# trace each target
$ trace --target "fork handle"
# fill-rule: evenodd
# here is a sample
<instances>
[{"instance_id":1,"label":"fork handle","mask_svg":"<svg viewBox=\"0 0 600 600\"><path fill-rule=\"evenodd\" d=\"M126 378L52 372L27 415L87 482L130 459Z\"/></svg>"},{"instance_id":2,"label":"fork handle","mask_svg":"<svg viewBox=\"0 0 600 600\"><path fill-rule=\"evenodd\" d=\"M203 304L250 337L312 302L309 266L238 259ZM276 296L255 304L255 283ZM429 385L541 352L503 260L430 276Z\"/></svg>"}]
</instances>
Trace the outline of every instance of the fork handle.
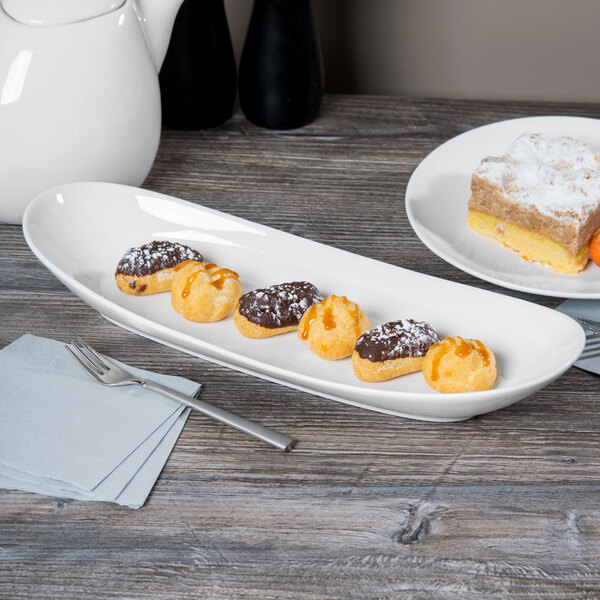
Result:
<instances>
[{"instance_id":1,"label":"fork handle","mask_svg":"<svg viewBox=\"0 0 600 600\"><path fill-rule=\"evenodd\" d=\"M175 400L216 420L267 443L284 452L290 451L296 445L296 440L273 430L248 420L244 418L184 394L152 381L146 380L139 380L141 386Z\"/></svg>"}]
</instances>

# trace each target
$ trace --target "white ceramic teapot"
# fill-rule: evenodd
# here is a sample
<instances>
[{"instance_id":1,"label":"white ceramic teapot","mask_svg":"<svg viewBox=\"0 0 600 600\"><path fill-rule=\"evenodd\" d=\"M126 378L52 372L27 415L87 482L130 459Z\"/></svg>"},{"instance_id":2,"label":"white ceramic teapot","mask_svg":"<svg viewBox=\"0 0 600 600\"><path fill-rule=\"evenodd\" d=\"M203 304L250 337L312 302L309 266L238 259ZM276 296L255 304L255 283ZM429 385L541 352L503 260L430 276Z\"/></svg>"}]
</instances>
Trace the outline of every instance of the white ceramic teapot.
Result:
<instances>
[{"instance_id":1,"label":"white ceramic teapot","mask_svg":"<svg viewBox=\"0 0 600 600\"><path fill-rule=\"evenodd\" d=\"M28 202L45 189L64 182L91 180L141 185L152 166L160 138L160 94L157 75L166 52L174 20L182 0L0 0L0 222L19 223Z\"/></svg>"}]
</instances>

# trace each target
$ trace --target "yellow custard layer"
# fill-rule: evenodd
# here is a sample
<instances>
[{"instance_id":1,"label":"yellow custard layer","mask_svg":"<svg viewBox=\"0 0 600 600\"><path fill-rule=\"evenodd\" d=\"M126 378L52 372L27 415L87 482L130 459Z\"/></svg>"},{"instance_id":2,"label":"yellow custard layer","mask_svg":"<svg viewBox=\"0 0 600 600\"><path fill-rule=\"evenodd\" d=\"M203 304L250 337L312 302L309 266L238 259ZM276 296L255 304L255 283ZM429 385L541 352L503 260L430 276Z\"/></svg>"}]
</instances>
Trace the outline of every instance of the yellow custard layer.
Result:
<instances>
[{"instance_id":1,"label":"yellow custard layer","mask_svg":"<svg viewBox=\"0 0 600 600\"><path fill-rule=\"evenodd\" d=\"M583 246L575 256L569 253L564 246L538 233L530 231L486 213L471 209L468 214L467 223L472 230L488 236L517 251L524 259L546 265L561 273L576 273L584 269L589 259L589 249L587 245Z\"/></svg>"}]
</instances>

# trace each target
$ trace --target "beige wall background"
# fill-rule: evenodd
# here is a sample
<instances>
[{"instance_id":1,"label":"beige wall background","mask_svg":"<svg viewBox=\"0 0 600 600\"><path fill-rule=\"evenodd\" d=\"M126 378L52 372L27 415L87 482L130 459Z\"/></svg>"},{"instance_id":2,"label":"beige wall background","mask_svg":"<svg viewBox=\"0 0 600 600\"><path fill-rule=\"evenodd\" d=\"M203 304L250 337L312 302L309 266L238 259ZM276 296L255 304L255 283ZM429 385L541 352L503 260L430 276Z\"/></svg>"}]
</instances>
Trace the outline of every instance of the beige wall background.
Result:
<instances>
[{"instance_id":1,"label":"beige wall background","mask_svg":"<svg viewBox=\"0 0 600 600\"><path fill-rule=\"evenodd\" d=\"M313 0L313 11L323 51L327 91L343 93L386 94L422 97L580 101L600 102L600 0ZM252 0L225 0L234 47L239 60L252 7Z\"/></svg>"}]
</instances>

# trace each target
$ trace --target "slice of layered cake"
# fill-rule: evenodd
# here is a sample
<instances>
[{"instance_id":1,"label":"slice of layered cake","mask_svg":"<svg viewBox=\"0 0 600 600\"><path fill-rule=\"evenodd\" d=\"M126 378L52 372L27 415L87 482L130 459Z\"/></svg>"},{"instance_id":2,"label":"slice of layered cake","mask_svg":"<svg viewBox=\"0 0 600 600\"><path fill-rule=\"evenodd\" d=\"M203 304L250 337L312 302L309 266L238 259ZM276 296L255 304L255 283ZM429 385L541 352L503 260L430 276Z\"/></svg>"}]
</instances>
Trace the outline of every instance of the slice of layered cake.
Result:
<instances>
[{"instance_id":1,"label":"slice of layered cake","mask_svg":"<svg viewBox=\"0 0 600 600\"><path fill-rule=\"evenodd\" d=\"M589 241L600 228L600 157L586 145L570 137L552 137L537 133L526 133L517 138L504 156L484 158L473 174L469 204L468 225L474 230L492 237L520 253L524 259L545 264L562 273L575 273L582 270L589 259Z\"/></svg>"}]
</instances>

